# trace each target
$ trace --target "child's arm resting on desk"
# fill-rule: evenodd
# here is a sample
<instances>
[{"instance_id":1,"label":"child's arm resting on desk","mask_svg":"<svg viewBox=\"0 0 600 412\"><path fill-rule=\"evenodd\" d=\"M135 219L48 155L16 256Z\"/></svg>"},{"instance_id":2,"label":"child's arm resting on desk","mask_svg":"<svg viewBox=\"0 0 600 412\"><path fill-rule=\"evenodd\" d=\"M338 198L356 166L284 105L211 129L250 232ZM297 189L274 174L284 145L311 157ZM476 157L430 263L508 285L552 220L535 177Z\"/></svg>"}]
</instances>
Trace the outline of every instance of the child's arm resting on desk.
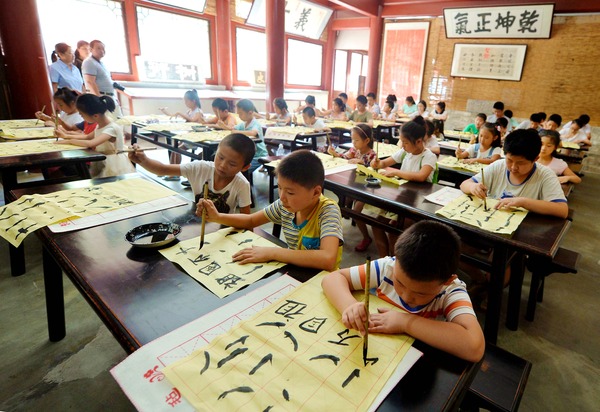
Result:
<instances>
[{"instance_id":1,"label":"child's arm resting on desk","mask_svg":"<svg viewBox=\"0 0 600 412\"><path fill-rule=\"evenodd\" d=\"M364 302L358 302L351 293L352 285L350 278L350 269L348 268L332 272L323 278L322 282L322 286L324 293L330 302L338 311L342 316L341 321L347 328L351 328L357 330L363 335L365 334L365 324L367 317Z\"/></svg>"},{"instance_id":2,"label":"child's arm resting on desk","mask_svg":"<svg viewBox=\"0 0 600 412\"><path fill-rule=\"evenodd\" d=\"M468 314L459 314L449 322L434 320L388 308L378 308L379 313L371 314L369 332L394 334L405 333L431 346L444 351L471 362L477 362L482 358L485 348L485 340L480 326L475 316Z\"/></svg>"},{"instance_id":3,"label":"child's arm resting on desk","mask_svg":"<svg viewBox=\"0 0 600 412\"><path fill-rule=\"evenodd\" d=\"M566 219L568 215L568 206L566 201L560 201L554 202L550 201L533 199L522 197L514 197L510 198L505 198L500 200L497 204L496 209L521 207L535 213L559 217L560 218Z\"/></svg>"}]
</instances>

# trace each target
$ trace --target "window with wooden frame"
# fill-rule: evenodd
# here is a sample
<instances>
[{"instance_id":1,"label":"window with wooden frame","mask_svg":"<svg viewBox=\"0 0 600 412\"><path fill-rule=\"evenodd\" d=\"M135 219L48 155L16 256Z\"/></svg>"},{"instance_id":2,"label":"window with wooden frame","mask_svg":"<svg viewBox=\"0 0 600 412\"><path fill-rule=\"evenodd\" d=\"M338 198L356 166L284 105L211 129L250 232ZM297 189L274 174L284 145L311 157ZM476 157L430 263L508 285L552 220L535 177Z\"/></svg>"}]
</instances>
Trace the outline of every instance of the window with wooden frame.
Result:
<instances>
[{"instance_id":1,"label":"window with wooden frame","mask_svg":"<svg viewBox=\"0 0 600 412\"><path fill-rule=\"evenodd\" d=\"M234 84L240 86L249 86L255 84L255 72L266 72L267 61L266 38L264 31L257 29L253 29L237 25L233 25L234 29L235 55L234 53L235 61L233 66Z\"/></svg>"},{"instance_id":2,"label":"window with wooden frame","mask_svg":"<svg viewBox=\"0 0 600 412\"><path fill-rule=\"evenodd\" d=\"M286 86L295 87L293 86L322 88L323 54L323 45L318 43L304 41L292 38L288 36L287 41L287 57Z\"/></svg>"}]
</instances>

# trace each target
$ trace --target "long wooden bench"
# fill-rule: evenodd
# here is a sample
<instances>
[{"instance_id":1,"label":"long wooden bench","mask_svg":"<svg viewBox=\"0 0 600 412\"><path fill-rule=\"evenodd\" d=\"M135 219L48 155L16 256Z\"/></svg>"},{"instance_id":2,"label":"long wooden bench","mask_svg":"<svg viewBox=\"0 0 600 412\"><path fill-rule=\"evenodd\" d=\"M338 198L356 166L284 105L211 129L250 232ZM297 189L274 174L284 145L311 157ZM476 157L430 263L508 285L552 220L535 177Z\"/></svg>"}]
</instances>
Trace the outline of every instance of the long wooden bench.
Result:
<instances>
[{"instance_id":1,"label":"long wooden bench","mask_svg":"<svg viewBox=\"0 0 600 412\"><path fill-rule=\"evenodd\" d=\"M472 382L461 405L460 411L474 411L484 408L488 410L502 412L517 411L531 370L532 363L490 343L486 343L486 348L484 357L480 364L480 368Z\"/></svg>"},{"instance_id":2,"label":"long wooden bench","mask_svg":"<svg viewBox=\"0 0 600 412\"><path fill-rule=\"evenodd\" d=\"M525 318L529 321L533 321L534 319L537 301L542 303L545 278L554 273L577 273L578 264L581 257L579 253L563 248L559 248L552 261L546 261L530 257L527 262L527 268L531 271L532 275L530 290Z\"/></svg>"}]
</instances>

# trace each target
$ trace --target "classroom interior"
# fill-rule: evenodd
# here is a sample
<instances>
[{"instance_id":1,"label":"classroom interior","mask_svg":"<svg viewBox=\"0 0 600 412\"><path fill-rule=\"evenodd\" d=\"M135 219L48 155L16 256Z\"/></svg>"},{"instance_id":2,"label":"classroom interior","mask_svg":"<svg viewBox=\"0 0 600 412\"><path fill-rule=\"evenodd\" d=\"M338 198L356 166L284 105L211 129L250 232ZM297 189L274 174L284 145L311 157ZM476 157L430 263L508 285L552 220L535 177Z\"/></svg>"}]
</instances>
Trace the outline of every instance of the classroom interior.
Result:
<instances>
[{"instance_id":1,"label":"classroom interior","mask_svg":"<svg viewBox=\"0 0 600 412\"><path fill-rule=\"evenodd\" d=\"M491 113L493 102L502 100L519 122L540 111L561 114L565 122L585 113L591 118L593 144L578 171L584 177L568 197L569 208L574 212L572 224L561 245L581 255L577 274L554 274L546 279L543 302L538 304L534 322L520 318L518 331L509 331L501 321L497 345L533 363L520 407L524 411L569 410L593 411L600 402L600 333L595 321L600 255L597 243L599 228L597 201L600 195L600 160L598 149L600 130L600 107L595 100L600 81L595 71L600 51L595 45L600 39L600 3L578 0L555 0L550 39L448 39L443 16L444 8L539 4L539 1L500 0L495 2L464 0L309 0L332 13L310 36L286 32L281 15L285 15L285 1L278 0L253 1L263 6L262 23L249 22L253 0L206 0L201 10L183 9L177 1L121 0L92 1L60 0L66 14L70 3L116 17L120 27L97 21L55 26L48 13L59 13L51 0L0 1L0 119L31 118L40 107L51 104L51 90L48 78L48 56L55 42L65 41L74 45L81 36L72 27L78 27L107 44L107 62L114 79L126 87L119 97L124 115L155 115L160 106L183 112L183 92L196 87L206 113L214 96L229 96L228 100L251 98L259 111L272 111L273 97L284 96L292 109L301 104L307 94L315 95L318 107L329 107L331 100L341 92L347 92L351 106L359 94L375 92L381 106L386 95L394 92L401 101L408 94L432 104L444 100L449 114L445 129L462 129L480 112ZM49 342L46 321L40 240L34 235L25 239L27 271L23 276L11 277L7 243L0 247L2 266L0 270L0 358L5 384L0 385L0 410L136 410L108 371L126 357L125 352L78 291L67 279L64 284L68 336L60 342ZM512 44L528 46L519 81L511 81L451 76L454 49L459 43ZM192 51L196 80L185 80L186 73L156 73L149 62L161 61L162 48L177 50L169 55L178 63L188 63L180 56L197 41L186 36L185 29L171 30L166 25L175 23L193 18L202 34L198 53ZM348 219L343 220L345 240L342 265L349 266L362 262L365 256L353 250L362 237ZM257 171L254 176L255 211L268 205L268 176ZM178 182L167 182L148 174L192 201L192 192ZM526 307L530 277L526 272L521 307ZM152 156L166 163L168 151L158 150ZM19 179L39 179L39 175L23 173ZM404 37L388 33L396 25ZM501 318L506 312L506 291ZM144 17L153 22L144 26Z\"/></svg>"}]
</instances>

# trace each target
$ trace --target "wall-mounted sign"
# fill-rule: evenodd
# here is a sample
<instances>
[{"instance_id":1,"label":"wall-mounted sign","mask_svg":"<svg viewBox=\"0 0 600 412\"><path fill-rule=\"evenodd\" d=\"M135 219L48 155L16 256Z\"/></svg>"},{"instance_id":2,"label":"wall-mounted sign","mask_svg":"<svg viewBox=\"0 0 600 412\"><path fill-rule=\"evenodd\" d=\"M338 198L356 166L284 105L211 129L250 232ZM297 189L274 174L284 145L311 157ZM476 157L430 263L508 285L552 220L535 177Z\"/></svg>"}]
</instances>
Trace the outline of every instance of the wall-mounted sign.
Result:
<instances>
[{"instance_id":1,"label":"wall-mounted sign","mask_svg":"<svg viewBox=\"0 0 600 412\"><path fill-rule=\"evenodd\" d=\"M333 12L332 9L303 0L285 0L285 30L287 33L294 34L314 39L319 39L329 20ZM262 27L265 27L266 17L266 2L263 0L254 0L254 2L246 23Z\"/></svg>"},{"instance_id":2,"label":"wall-mounted sign","mask_svg":"<svg viewBox=\"0 0 600 412\"><path fill-rule=\"evenodd\" d=\"M527 45L477 44L455 44L451 72L451 76L503 80L520 81L524 62Z\"/></svg>"},{"instance_id":3,"label":"wall-mounted sign","mask_svg":"<svg viewBox=\"0 0 600 412\"><path fill-rule=\"evenodd\" d=\"M550 38L553 14L555 4L535 4L531 5L490 7L466 8L451 8L444 9L444 19L447 38Z\"/></svg>"}]
</instances>

